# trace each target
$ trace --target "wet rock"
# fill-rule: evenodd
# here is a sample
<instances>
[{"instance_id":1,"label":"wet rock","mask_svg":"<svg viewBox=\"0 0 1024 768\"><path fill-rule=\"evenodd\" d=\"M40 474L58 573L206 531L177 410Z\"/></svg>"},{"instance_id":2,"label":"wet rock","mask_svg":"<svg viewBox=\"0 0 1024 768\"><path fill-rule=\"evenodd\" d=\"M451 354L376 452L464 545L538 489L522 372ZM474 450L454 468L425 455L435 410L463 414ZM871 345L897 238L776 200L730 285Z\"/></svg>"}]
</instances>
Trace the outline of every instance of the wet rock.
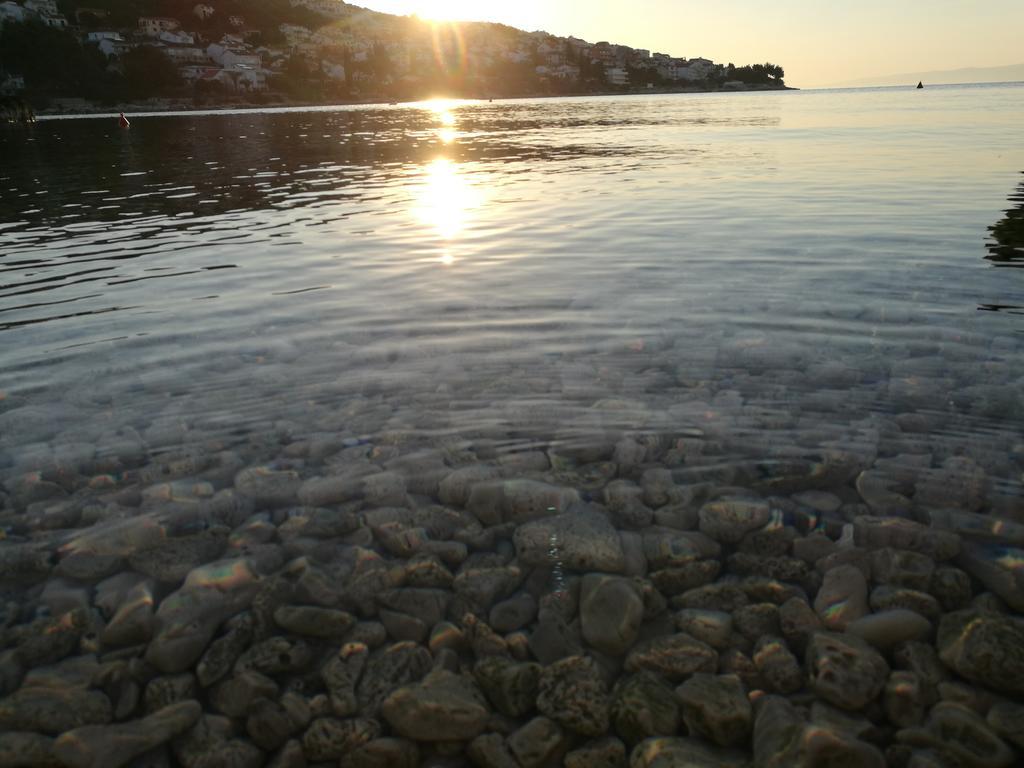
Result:
<instances>
[{"instance_id":1,"label":"wet rock","mask_svg":"<svg viewBox=\"0 0 1024 768\"><path fill-rule=\"evenodd\" d=\"M691 734L703 736L722 746L740 746L748 740L751 728L751 707L739 678L734 675L715 676L703 673L696 673L675 690L683 707L683 718Z\"/></svg>"},{"instance_id":2,"label":"wet rock","mask_svg":"<svg viewBox=\"0 0 1024 768\"><path fill-rule=\"evenodd\" d=\"M143 696L143 706L146 713L151 714L177 703L197 699L196 677L190 673L185 673L179 675L154 677L146 684Z\"/></svg>"},{"instance_id":3,"label":"wet rock","mask_svg":"<svg viewBox=\"0 0 1024 768\"><path fill-rule=\"evenodd\" d=\"M808 603L803 599L794 597L784 602L779 609L779 622L782 635L793 648L802 652L810 635L824 627L821 620Z\"/></svg>"},{"instance_id":4,"label":"wet rock","mask_svg":"<svg viewBox=\"0 0 1024 768\"><path fill-rule=\"evenodd\" d=\"M308 760L315 761L340 760L350 753L379 737L381 733L380 723L373 719L357 718L342 720L334 718L322 717L314 720L303 734L302 739L303 750Z\"/></svg>"},{"instance_id":5,"label":"wet rock","mask_svg":"<svg viewBox=\"0 0 1024 768\"><path fill-rule=\"evenodd\" d=\"M320 675L327 689L330 699L331 708L334 714L340 717L352 716L358 712L359 706L356 690L369 658L369 652L366 646L360 643L349 643L344 646L324 664L320 671Z\"/></svg>"},{"instance_id":6,"label":"wet rock","mask_svg":"<svg viewBox=\"0 0 1024 768\"><path fill-rule=\"evenodd\" d=\"M154 546L134 551L128 556L128 562L132 569L153 579L159 583L176 585L181 583L191 570L220 557L226 546L229 529L219 526L195 534L164 539Z\"/></svg>"},{"instance_id":7,"label":"wet rock","mask_svg":"<svg viewBox=\"0 0 1024 768\"><path fill-rule=\"evenodd\" d=\"M669 682L679 683L696 672L715 673L718 661L718 655L714 649L684 633L679 633L674 635L658 637L641 643L632 650L626 658L625 669L630 672L649 671L659 675Z\"/></svg>"},{"instance_id":8,"label":"wet rock","mask_svg":"<svg viewBox=\"0 0 1024 768\"><path fill-rule=\"evenodd\" d=\"M489 623L496 631L504 633L513 632L526 626L536 618L537 612L537 602L531 594L523 593L495 604L491 609L489 615Z\"/></svg>"},{"instance_id":9,"label":"wet rock","mask_svg":"<svg viewBox=\"0 0 1024 768\"><path fill-rule=\"evenodd\" d=\"M8 630L5 644L13 647L13 659L20 667L28 669L57 662L79 649L82 637L89 626L93 623L92 618L87 612L77 610L62 616L41 618L26 624L15 625Z\"/></svg>"},{"instance_id":10,"label":"wet rock","mask_svg":"<svg viewBox=\"0 0 1024 768\"><path fill-rule=\"evenodd\" d=\"M580 500L575 490L524 478L519 479L487 481L473 485L465 507L486 526L496 525L505 522L522 523L551 515L555 512L564 512Z\"/></svg>"},{"instance_id":11,"label":"wet rock","mask_svg":"<svg viewBox=\"0 0 1024 768\"><path fill-rule=\"evenodd\" d=\"M310 646L301 640L278 636L269 638L252 646L239 657L234 666L236 673L253 672L270 675L293 673L303 670L311 663L313 656Z\"/></svg>"},{"instance_id":12,"label":"wet rock","mask_svg":"<svg viewBox=\"0 0 1024 768\"><path fill-rule=\"evenodd\" d=\"M861 768L886 768L885 758L877 748L859 740L853 735L843 730L808 724L788 700L775 696L771 696L758 703L754 734L754 759L758 768L809 768L820 766L840 765Z\"/></svg>"},{"instance_id":13,"label":"wet rock","mask_svg":"<svg viewBox=\"0 0 1024 768\"><path fill-rule=\"evenodd\" d=\"M283 746L290 737L307 725L310 718L306 717L306 723L295 722L282 705L265 697L253 701L249 707L246 722L246 731L253 742L263 750L272 752Z\"/></svg>"},{"instance_id":14,"label":"wet rock","mask_svg":"<svg viewBox=\"0 0 1024 768\"><path fill-rule=\"evenodd\" d=\"M918 478L915 484L914 503L922 507L950 508L976 512L984 505L989 492L990 482L984 470L968 457L954 456L945 460L941 468L927 471Z\"/></svg>"},{"instance_id":15,"label":"wet rock","mask_svg":"<svg viewBox=\"0 0 1024 768\"><path fill-rule=\"evenodd\" d=\"M938 600L944 612L952 612L969 608L973 595L973 591L969 575L958 568L948 567L936 568L928 591Z\"/></svg>"},{"instance_id":16,"label":"wet rock","mask_svg":"<svg viewBox=\"0 0 1024 768\"><path fill-rule=\"evenodd\" d=\"M49 576L53 566L51 550L34 543L18 544L6 542L0 549L0 584L5 585L26 587L44 582Z\"/></svg>"},{"instance_id":17,"label":"wet rock","mask_svg":"<svg viewBox=\"0 0 1024 768\"><path fill-rule=\"evenodd\" d=\"M61 768L61 764L53 753L53 739L36 733L18 732L2 732L0 736L0 764L7 768Z\"/></svg>"},{"instance_id":18,"label":"wet rock","mask_svg":"<svg viewBox=\"0 0 1024 768\"><path fill-rule=\"evenodd\" d=\"M899 485L896 481L885 472L875 469L862 471L856 478L856 488L861 498L874 514L884 517L894 517L906 516L912 508L912 503L907 496L895 490Z\"/></svg>"},{"instance_id":19,"label":"wet rock","mask_svg":"<svg viewBox=\"0 0 1024 768\"><path fill-rule=\"evenodd\" d=\"M815 599L814 607L822 622L828 629L842 630L851 622L868 614L867 584L862 572L854 566L844 565L829 570L826 574L822 585Z\"/></svg>"},{"instance_id":20,"label":"wet rock","mask_svg":"<svg viewBox=\"0 0 1024 768\"><path fill-rule=\"evenodd\" d=\"M297 472L275 470L269 467L251 467L241 471L235 476L234 485L237 492L253 501L257 508L274 508L287 506L295 503L301 482Z\"/></svg>"},{"instance_id":21,"label":"wet rock","mask_svg":"<svg viewBox=\"0 0 1024 768\"><path fill-rule=\"evenodd\" d=\"M821 631L810 638L806 654L806 663L812 689L819 697L840 708L851 710L860 710L877 697L882 690L889 675L889 668L884 658L873 648L860 638Z\"/></svg>"},{"instance_id":22,"label":"wet rock","mask_svg":"<svg viewBox=\"0 0 1024 768\"><path fill-rule=\"evenodd\" d=\"M989 709L986 719L987 724L998 734L1011 742L1019 749L1024 749L1024 705L1007 701L998 701Z\"/></svg>"},{"instance_id":23,"label":"wet rock","mask_svg":"<svg viewBox=\"0 0 1024 768\"><path fill-rule=\"evenodd\" d=\"M295 510L288 510L288 517L277 529L277 535L283 541L288 542L304 538L313 539L330 539L346 536L360 528L360 522L358 517L348 506L340 508L316 508L308 507Z\"/></svg>"},{"instance_id":24,"label":"wet rock","mask_svg":"<svg viewBox=\"0 0 1024 768\"><path fill-rule=\"evenodd\" d=\"M999 691L1024 694L1024 634L1024 623L1008 617L969 610L948 614L941 619L936 642L942 662L965 678Z\"/></svg>"},{"instance_id":25,"label":"wet rock","mask_svg":"<svg viewBox=\"0 0 1024 768\"><path fill-rule=\"evenodd\" d=\"M718 576L721 570L721 563L717 560L699 560L675 567L667 568L650 574L651 581L659 592L667 596L677 596L692 590L712 583Z\"/></svg>"},{"instance_id":26,"label":"wet rock","mask_svg":"<svg viewBox=\"0 0 1024 768\"><path fill-rule=\"evenodd\" d=\"M64 733L54 742L54 753L60 761L71 768L118 768L192 727L203 712L198 702L191 700L173 704L139 720L111 725L94 725L81 727Z\"/></svg>"},{"instance_id":27,"label":"wet rock","mask_svg":"<svg viewBox=\"0 0 1024 768\"><path fill-rule=\"evenodd\" d=\"M196 665L196 676L201 686L208 688L229 673L243 651L250 645L253 635L253 622L250 615L244 614L231 620L225 633L211 642Z\"/></svg>"},{"instance_id":28,"label":"wet rock","mask_svg":"<svg viewBox=\"0 0 1024 768\"><path fill-rule=\"evenodd\" d=\"M113 715L111 703L107 696L100 692L77 688L23 687L14 693L0 700L0 731L27 731L55 735L87 725L102 725L110 722Z\"/></svg>"},{"instance_id":29,"label":"wet rock","mask_svg":"<svg viewBox=\"0 0 1024 768\"><path fill-rule=\"evenodd\" d=\"M500 478L501 470L496 467L485 465L475 465L458 468L452 471L440 481L438 495L441 502L449 506L462 507L466 505L472 489L476 484Z\"/></svg>"},{"instance_id":30,"label":"wet rock","mask_svg":"<svg viewBox=\"0 0 1024 768\"><path fill-rule=\"evenodd\" d=\"M778 606L772 603L759 603L738 608L732 614L734 627L740 635L753 642L766 635L779 635L780 629L778 616L779 612Z\"/></svg>"},{"instance_id":31,"label":"wet rock","mask_svg":"<svg viewBox=\"0 0 1024 768\"><path fill-rule=\"evenodd\" d=\"M804 674L796 657L789 649L782 638L766 636L757 641L753 655L753 660L758 672L765 681L775 692L788 695L796 692L802 688L804 683Z\"/></svg>"},{"instance_id":32,"label":"wet rock","mask_svg":"<svg viewBox=\"0 0 1024 768\"><path fill-rule=\"evenodd\" d=\"M380 738L369 742L347 755L346 762L346 768L416 768L419 764L419 750L415 742L409 740L396 738Z\"/></svg>"},{"instance_id":33,"label":"wet rock","mask_svg":"<svg viewBox=\"0 0 1024 768\"><path fill-rule=\"evenodd\" d=\"M703 609L684 609L675 614L675 625L677 630L705 643L713 648L720 650L728 646L732 635L733 623L732 615L723 611L718 611Z\"/></svg>"},{"instance_id":34,"label":"wet rock","mask_svg":"<svg viewBox=\"0 0 1024 768\"><path fill-rule=\"evenodd\" d=\"M598 736L607 732L609 725L609 698L606 685L595 662L587 657L575 656L559 660L542 670L536 706L539 711L570 730L581 735Z\"/></svg>"},{"instance_id":35,"label":"wet rock","mask_svg":"<svg viewBox=\"0 0 1024 768\"><path fill-rule=\"evenodd\" d=\"M893 662L895 667L913 672L918 678L928 706L934 703L938 699L937 686L949 678L950 674L947 668L940 660L937 652L933 646L923 642L911 641L897 647L892 653Z\"/></svg>"},{"instance_id":36,"label":"wet rock","mask_svg":"<svg viewBox=\"0 0 1024 768\"><path fill-rule=\"evenodd\" d=\"M588 742L582 746L567 753L564 760L564 768L626 768L626 751L625 746L619 739L612 737L607 737Z\"/></svg>"},{"instance_id":37,"label":"wet rock","mask_svg":"<svg viewBox=\"0 0 1024 768\"><path fill-rule=\"evenodd\" d=\"M507 741L508 749L522 768L540 768L556 760L565 747L567 740L562 728L554 720L541 716L534 718L510 735Z\"/></svg>"},{"instance_id":38,"label":"wet rock","mask_svg":"<svg viewBox=\"0 0 1024 768\"><path fill-rule=\"evenodd\" d=\"M618 533L604 514L591 508L583 507L568 513L526 523L515 530L514 539L517 556L522 564L530 566L548 565L559 561L565 568L577 571L595 571L607 573L622 573L625 568L625 559Z\"/></svg>"},{"instance_id":39,"label":"wet rock","mask_svg":"<svg viewBox=\"0 0 1024 768\"><path fill-rule=\"evenodd\" d=\"M1002 599L1016 612L1024 614L1024 570L1020 567L1024 559L1024 549L991 544L964 542L956 564Z\"/></svg>"},{"instance_id":40,"label":"wet rock","mask_svg":"<svg viewBox=\"0 0 1024 768\"><path fill-rule=\"evenodd\" d=\"M937 620L942 612L941 607L936 599L927 593L900 587L880 586L872 590L869 600L872 610L877 613L901 609L916 613L930 620Z\"/></svg>"},{"instance_id":41,"label":"wet rock","mask_svg":"<svg viewBox=\"0 0 1024 768\"><path fill-rule=\"evenodd\" d=\"M126 593L117 611L101 632L100 639L103 645L109 647L124 647L148 642L154 633L156 622L154 611L155 600L153 583L147 580L139 583Z\"/></svg>"},{"instance_id":42,"label":"wet rock","mask_svg":"<svg viewBox=\"0 0 1024 768\"><path fill-rule=\"evenodd\" d=\"M643 533L644 555L651 569L658 570L685 566L695 561L716 558L721 554L721 547L716 541L703 533L694 531L678 531L670 529L648 528Z\"/></svg>"},{"instance_id":43,"label":"wet rock","mask_svg":"<svg viewBox=\"0 0 1024 768\"><path fill-rule=\"evenodd\" d=\"M683 609L690 608L733 611L751 603L747 592L740 583L720 581L706 586L694 588L672 598L670 602L674 608Z\"/></svg>"},{"instance_id":44,"label":"wet rock","mask_svg":"<svg viewBox=\"0 0 1024 768\"><path fill-rule=\"evenodd\" d=\"M932 628L930 622L919 614L903 609L896 609L868 615L847 624L845 633L859 637L877 648L888 649L907 641L923 639L929 635Z\"/></svg>"},{"instance_id":45,"label":"wet rock","mask_svg":"<svg viewBox=\"0 0 1024 768\"><path fill-rule=\"evenodd\" d=\"M676 733L682 720L679 703L673 690L653 673L641 672L620 679L613 690L611 700L611 720L615 733L631 746L652 736L670 736Z\"/></svg>"},{"instance_id":46,"label":"wet rock","mask_svg":"<svg viewBox=\"0 0 1024 768\"><path fill-rule=\"evenodd\" d=\"M834 494L822 491L811 490L798 493L792 496L793 500L802 505L810 508L818 512L829 514L838 511L842 503L841 499Z\"/></svg>"},{"instance_id":47,"label":"wet rock","mask_svg":"<svg viewBox=\"0 0 1024 768\"><path fill-rule=\"evenodd\" d=\"M377 653L370 658L357 686L357 694L360 710L365 715L374 716L382 703L395 689L417 682L423 678L432 667L432 658L426 649L413 643L403 642L392 645Z\"/></svg>"},{"instance_id":48,"label":"wet rock","mask_svg":"<svg viewBox=\"0 0 1024 768\"><path fill-rule=\"evenodd\" d=\"M180 764L187 768L207 768L213 766L223 766L227 768L258 768L264 763L264 757L260 750L246 740L233 738L233 726L228 718L203 714L193 727L172 741L174 754Z\"/></svg>"},{"instance_id":49,"label":"wet rock","mask_svg":"<svg viewBox=\"0 0 1024 768\"><path fill-rule=\"evenodd\" d=\"M945 561L956 557L960 550L960 539L955 533L927 527L907 519L892 517L881 517L861 516L854 521L854 540L857 545L869 549L877 549L885 547L908 550L922 554L936 561Z\"/></svg>"},{"instance_id":50,"label":"wet rock","mask_svg":"<svg viewBox=\"0 0 1024 768\"><path fill-rule=\"evenodd\" d=\"M541 672L540 665L533 663L514 662L500 656L493 656L480 660L474 667L473 672L475 680L487 698L497 711L508 717L519 718L529 713L535 705Z\"/></svg>"},{"instance_id":51,"label":"wet rock","mask_svg":"<svg viewBox=\"0 0 1024 768\"><path fill-rule=\"evenodd\" d=\"M274 699L278 693L278 685L271 679L256 672L245 672L236 675L216 685L210 693L210 703L215 711L233 718L242 718L246 716L252 703L261 698Z\"/></svg>"},{"instance_id":52,"label":"wet rock","mask_svg":"<svg viewBox=\"0 0 1024 768\"><path fill-rule=\"evenodd\" d=\"M924 726L902 730L897 733L897 740L916 748L932 749L956 765L968 768L1003 768L1015 764L1014 752L987 724L979 715L968 708L958 704L943 702L933 707Z\"/></svg>"},{"instance_id":53,"label":"wet rock","mask_svg":"<svg viewBox=\"0 0 1024 768\"><path fill-rule=\"evenodd\" d=\"M419 741L455 741L472 739L481 733L487 723L490 713L483 696L473 683L465 678L444 670L434 670L418 684L399 688L389 695L381 705L381 713L395 731L401 735Z\"/></svg>"},{"instance_id":54,"label":"wet rock","mask_svg":"<svg viewBox=\"0 0 1024 768\"><path fill-rule=\"evenodd\" d=\"M929 557L915 552L886 548L873 551L869 554L872 577L876 583L886 584L918 590L927 590L935 570L935 562Z\"/></svg>"},{"instance_id":55,"label":"wet rock","mask_svg":"<svg viewBox=\"0 0 1024 768\"><path fill-rule=\"evenodd\" d=\"M156 632L147 649L146 659L161 671L167 673L182 672L192 667L204 652L222 622L246 608L255 593L256 577L244 560L210 564L190 573L183 587L163 600L156 613Z\"/></svg>"},{"instance_id":56,"label":"wet rock","mask_svg":"<svg viewBox=\"0 0 1024 768\"><path fill-rule=\"evenodd\" d=\"M574 656L582 653L582 641L578 627L568 623L560 616L541 617L529 637L528 644L530 651L539 662L546 665L569 656Z\"/></svg>"},{"instance_id":57,"label":"wet rock","mask_svg":"<svg viewBox=\"0 0 1024 768\"><path fill-rule=\"evenodd\" d=\"M269 763L266 764L266 768L306 768L307 764L301 743L296 738L289 741L274 754Z\"/></svg>"},{"instance_id":58,"label":"wet rock","mask_svg":"<svg viewBox=\"0 0 1024 768\"><path fill-rule=\"evenodd\" d=\"M273 617L278 626L291 633L318 638L340 638L356 624L356 618L345 611L308 606L282 606L274 611Z\"/></svg>"},{"instance_id":59,"label":"wet rock","mask_svg":"<svg viewBox=\"0 0 1024 768\"><path fill-rule=\"evenodd\" d=\"M458 597L462 599L469 611L479 615L486 615L495 602L507 595L518 586L522 578L522 574L517 566L509 567L464 567L454 579L453 589Z\"/></svg>"},{"instance_id":60,"label":"wet rock","mask_svg":"<svg viewBox=\"0 0 1024 768\"><path fill-rule=\"evenodd\" d=\"M927 697L921 680L915 672L903 670L896 670L891 673L886 685L883 696L883 708L888 719L893 725L904 728L920 725L924 719L928 704Z\"/></svg>"},{"instance_id":61,"label":"wet rock","mask_svg":"<svg viewBox=\"0 0 1024 768\"><path fill-rule=\"evenodd\" d=\"M582 578L580 601L581 630L584 640L599 651L611 655L621 655L635 643L644 614L644 605L638 585L629 579L593 574L588 574Z\"/></svg>"},{"instance_id":62,"label":"wet rock","mask_svg":"<svg viewBox=\"0 0 1024 768\"><path fill-rule=\"evenodd\" d=\"M723 543L736 544L747 534L765 525L771 517L771 509L769 503L765 500L737 497L726 498L706 503L699 511L699 528L701 532L713 539Z\"/></svg>"},{"instance_id":63,"label":"wet rock","mask_svg":"<svg viewBox=\"0 0 1024 768\"><path fill-rule=\"evenodd\" d=\"M745 753L729 751L710 746L696 739L682 738L657 737L646 740L635 747L630 755L629 768L749 768L750 763Z\"/></svg>"},{"instance_id":64,"label":"wet rock","mask_svg":"<svg viewBox=\"0 0 1024 768\"><path fill-rule=\"evenodd\" d=\"M512 755L503 737L497 733L489 733L478 736L469 744L466 752L473 764L479 768L520 768L520 764Z\"/></svg>"}]
</instances>

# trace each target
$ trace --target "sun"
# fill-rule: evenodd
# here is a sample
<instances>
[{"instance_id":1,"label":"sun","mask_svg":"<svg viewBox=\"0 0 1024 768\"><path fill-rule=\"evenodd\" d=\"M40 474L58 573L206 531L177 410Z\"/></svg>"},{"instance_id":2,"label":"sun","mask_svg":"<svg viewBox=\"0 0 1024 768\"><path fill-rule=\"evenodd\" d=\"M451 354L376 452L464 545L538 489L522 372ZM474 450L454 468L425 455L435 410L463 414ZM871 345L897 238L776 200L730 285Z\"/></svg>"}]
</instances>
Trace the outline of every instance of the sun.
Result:
<instances>
[{"instance_id":1,"label":"sun","mask_svg":"<svg viewBox=\"0 0 1024 768\"><path fill-rule=\"evenodd\" d=\"M416 15L425 20L434 21L459 21L472 20L476 15L478 4L475 0L420 0L417 4Z\"/></svg>"}]
</instances>

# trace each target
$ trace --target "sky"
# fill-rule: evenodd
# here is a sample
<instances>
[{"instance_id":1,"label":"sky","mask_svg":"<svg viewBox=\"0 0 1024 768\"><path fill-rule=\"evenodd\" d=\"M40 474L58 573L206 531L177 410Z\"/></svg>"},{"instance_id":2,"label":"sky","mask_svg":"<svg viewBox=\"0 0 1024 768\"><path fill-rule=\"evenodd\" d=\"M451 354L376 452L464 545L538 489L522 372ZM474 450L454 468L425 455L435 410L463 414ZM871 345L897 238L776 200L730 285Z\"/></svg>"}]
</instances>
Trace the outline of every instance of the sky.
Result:
<instances>
[{"instance_id":1,"label":"sky","mask_svg":"<svg viewBox=\"0 0 1024 768\"><path fill-rule=\"evenodd\" d=\"M530 31L541 29L560 36L574 35L592 42L602 40L689 58L701 56L723 63L777 63L785 67L787 84L799 87L823 86L900 73L1018 64L1024 62L1024 0L737 0L511 0L354 0L355 4L390 13L500 22Z\"/></svg>"}]
</instances>

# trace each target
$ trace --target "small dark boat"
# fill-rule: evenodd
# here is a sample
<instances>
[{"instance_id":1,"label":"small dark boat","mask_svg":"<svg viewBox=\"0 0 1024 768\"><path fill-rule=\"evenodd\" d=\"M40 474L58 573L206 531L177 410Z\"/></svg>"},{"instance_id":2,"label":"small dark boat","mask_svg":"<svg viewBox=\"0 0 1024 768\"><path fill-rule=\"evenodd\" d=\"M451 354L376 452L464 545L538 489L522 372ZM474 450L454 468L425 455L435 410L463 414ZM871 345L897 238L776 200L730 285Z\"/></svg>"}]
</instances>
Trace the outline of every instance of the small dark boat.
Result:
<instances>
[{"instance_id":1,"label":"small dark boat","mask_svg":"<svg viewBox=\"0 0 1024 768\"><path fill-rule=\"evenodd\" d=\"M920 80L917 86L917 89L922 89L924 88L923 84Z\"/></svg>"}]
</instances>

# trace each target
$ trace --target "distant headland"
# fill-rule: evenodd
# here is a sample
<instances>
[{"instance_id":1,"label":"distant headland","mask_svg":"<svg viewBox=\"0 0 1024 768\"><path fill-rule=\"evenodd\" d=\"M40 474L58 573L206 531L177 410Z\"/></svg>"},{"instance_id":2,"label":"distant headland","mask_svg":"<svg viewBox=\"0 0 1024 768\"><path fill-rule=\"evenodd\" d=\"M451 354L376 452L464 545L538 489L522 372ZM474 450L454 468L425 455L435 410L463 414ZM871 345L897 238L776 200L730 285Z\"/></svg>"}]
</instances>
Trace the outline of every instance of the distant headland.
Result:
<instances>
[{"instance_id":1,"label":"distant headland","mask_svg":"<svg viewBox=\"0 0 1024 768\"><path fill-rule=\"evenodd\" d=\"M71 0L0 0L0 96L16 96L41 112L90 112L132 105L140 109L288 104L327 104L418 100L432 97L493 98L620 93L702 92L786 89L784 67L770 63L736 66L697 56L688 58L600 41L592 42L485 22L441 23L373 11L336 0L262 0L257 4L236 0L89 0L87 5Z\"/></svg>"}]
</instances>

